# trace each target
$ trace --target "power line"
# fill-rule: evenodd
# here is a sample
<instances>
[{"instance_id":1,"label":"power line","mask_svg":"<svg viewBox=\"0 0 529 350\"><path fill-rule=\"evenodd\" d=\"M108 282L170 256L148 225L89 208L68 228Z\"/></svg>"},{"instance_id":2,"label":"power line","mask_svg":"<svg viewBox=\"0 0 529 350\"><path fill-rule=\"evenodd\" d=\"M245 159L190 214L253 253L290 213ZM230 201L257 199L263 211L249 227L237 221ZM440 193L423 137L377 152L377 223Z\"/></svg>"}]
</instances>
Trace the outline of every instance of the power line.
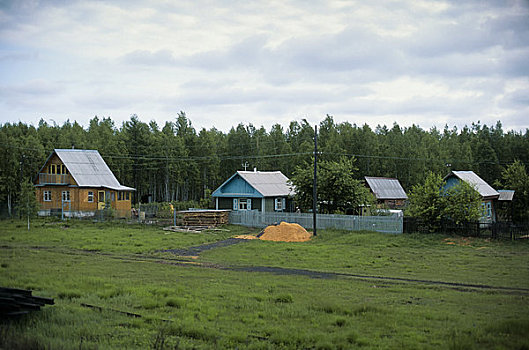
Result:
<instances>
[{"instance_id":1,"label":"power line","mask_svg":"<svg viewBox=\"0 0 529 350\"><path fill-rule=\"evenodd\" d=\"M218 154L205 156L176 156L178 155L164 156L132 155L127 155L101 154L101 157L113 159L124 159L148 161L168 161L173 162L192 161L215 160L221 161L226 160L265 159L300 156L307 155L312 155L314 152L294 152L292 153L285 153L261 155L253 155L249 154L243 155ZM450 163L483 164L510 165L513 162L503 161L494 162L489 160L483 160L476 162L472 160L465 159L443 158L426 158L408 157L371 155L351 153L341 153L319 152L320 155L339 156L344 156L360 158L388 160L415 161L428 162ZM29 151L42 152L42 149L38 149L0 143L4 147ZM522 161L523 164L527 166L527 162Z\"/></svg>"}]
</instances>

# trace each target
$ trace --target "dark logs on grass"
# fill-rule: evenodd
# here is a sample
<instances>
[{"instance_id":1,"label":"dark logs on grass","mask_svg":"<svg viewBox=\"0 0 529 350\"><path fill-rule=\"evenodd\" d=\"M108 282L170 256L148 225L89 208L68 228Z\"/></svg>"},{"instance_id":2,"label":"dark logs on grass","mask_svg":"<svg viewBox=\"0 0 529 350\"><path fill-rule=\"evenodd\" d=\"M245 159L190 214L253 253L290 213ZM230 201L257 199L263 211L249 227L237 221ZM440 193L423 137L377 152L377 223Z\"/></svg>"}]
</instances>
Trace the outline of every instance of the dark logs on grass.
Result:
<instances>
[{"instance_id":1,"label":"dark logs on grass","mask_svg":"<svg viewBox=\"0 0 529 350\"><path fill-rule=\"evenodd\" d=\"M35 296L32 296L32 291L28 290L0 287L0 318L12 317L26 314L31 311L40 310L41 307L47 305L53 305L55 301L51 298L47 298Z\"/></svg>"}]
</instances>

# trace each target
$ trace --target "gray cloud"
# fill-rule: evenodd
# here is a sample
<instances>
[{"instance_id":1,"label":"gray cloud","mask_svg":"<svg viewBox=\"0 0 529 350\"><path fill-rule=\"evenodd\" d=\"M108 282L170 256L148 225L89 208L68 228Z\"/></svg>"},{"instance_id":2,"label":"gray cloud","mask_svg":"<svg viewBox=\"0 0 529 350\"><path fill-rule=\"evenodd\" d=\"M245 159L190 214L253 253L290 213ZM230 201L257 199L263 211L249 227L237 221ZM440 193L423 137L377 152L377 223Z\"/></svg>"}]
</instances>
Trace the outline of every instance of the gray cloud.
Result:
<instances>
[{"instance_id":1,"label":"gray cloud","mask_svg":"<svg viewBox=\"0 0 529 350\"><path fill-rule=\"evenodd\" d=\"M352 118L379 121L391 115L397 121L434 125L442 120L465 124L474 119L506 119L505 125L529 125L521 116L529 107L529 26L529 4L525 1L475 1L350 3L326 1L244 2L195 2L91 1L24 1L0 2L0 71L11 72L0 88L2 107L0 115L12 115L13 110L36 114L50 109L50 101L54 103L53 109L71 117L98 114L127 119L133 113L152 115L160 112L159 123L182 108L190 117L218 123L217 127L224 129L236 124L229 116L246 115L248 122L283 120L329 113L345 120Z\"/></svg>"}]
</instances>

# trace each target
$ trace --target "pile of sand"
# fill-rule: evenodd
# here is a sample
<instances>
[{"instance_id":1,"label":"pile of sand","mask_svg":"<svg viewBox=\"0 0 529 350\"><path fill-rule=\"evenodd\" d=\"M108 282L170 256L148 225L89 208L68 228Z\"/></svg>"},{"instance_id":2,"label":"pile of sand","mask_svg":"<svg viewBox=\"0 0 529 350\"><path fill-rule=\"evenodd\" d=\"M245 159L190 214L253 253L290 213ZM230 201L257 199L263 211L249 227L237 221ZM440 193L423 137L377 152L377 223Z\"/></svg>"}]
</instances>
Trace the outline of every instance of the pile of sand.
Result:
<instances>
[{"instance_id":1,"label":"pile of sand","mask_svg":"<svg viewBox=\"0 0 529 350\"><path fill-rule=\"evenodd\" d=\"M273 241L296 242L304 242L310 240L312 234L306 231L303 227L298 224L282 222L278 225L273 225L266 227L262 233L257 236L261 240Z\"/></svg>"}]
</instances>

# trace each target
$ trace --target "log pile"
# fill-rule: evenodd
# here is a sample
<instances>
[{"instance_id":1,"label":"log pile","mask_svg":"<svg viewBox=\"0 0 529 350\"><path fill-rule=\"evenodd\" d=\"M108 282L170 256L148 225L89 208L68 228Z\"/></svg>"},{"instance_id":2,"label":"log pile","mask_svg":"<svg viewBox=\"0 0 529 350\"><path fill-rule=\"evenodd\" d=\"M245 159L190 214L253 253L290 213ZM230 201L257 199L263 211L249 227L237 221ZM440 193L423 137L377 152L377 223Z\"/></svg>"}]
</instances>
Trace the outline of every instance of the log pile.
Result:
<instances>
[{"instance_id":1,"label":"log pile","mask_svg":"<svg viewBox=\"0 0 529 350\"><path fill-rule=\"evenodd\" d=\"M221 225L225 225L229 223L229 210L191 210L187 211L181 211L177 212L177 225L182 226L212 227Z\"/></svg>"},{"instance_id":2,"label":"log pile","mask_svg":"<svg viewBox=\"0 0 529 350\"><path fill-rule=\"evenodd\" d=\"M32 290L27 290L10 288L0 287L0 318L18 316L26 314L31 311L40 310L41 307L47 305L53 305L55 301L51 298L32 296Z\"/></svg>"}]
</instances>

